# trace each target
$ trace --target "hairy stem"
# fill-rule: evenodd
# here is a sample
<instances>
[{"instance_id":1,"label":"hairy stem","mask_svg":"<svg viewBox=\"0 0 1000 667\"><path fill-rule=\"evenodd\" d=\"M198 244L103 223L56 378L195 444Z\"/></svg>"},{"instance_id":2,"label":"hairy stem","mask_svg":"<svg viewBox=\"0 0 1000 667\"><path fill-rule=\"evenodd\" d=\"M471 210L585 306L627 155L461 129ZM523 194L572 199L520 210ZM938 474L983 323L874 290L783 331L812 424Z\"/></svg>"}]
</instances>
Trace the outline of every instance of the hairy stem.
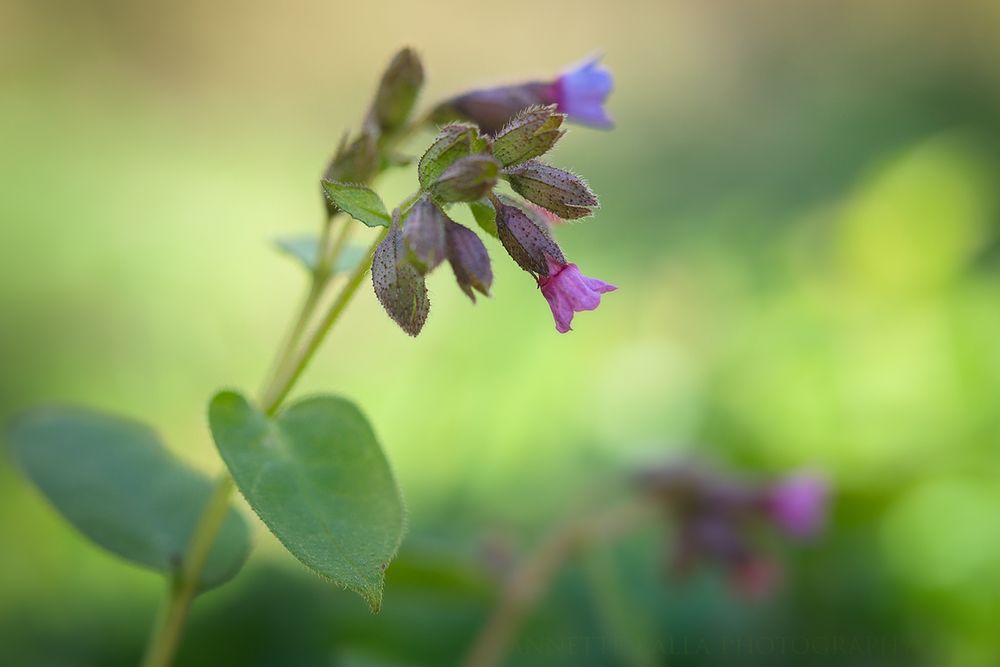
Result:
<instances>
[{"instance_id":1,"label":"hairy stem","mask_svg":"<svg viewBox=\"0 0 1000 667\"><path fill-rule=\"evenodd\" d=\"M161 612L153 631L142 665L146 667L166 667L171 664L192 602L198 591L200 577L214 542L228 511L228 501L234 487L233 478L227 472L220 475L195 529L186 557L171 584L171 590L165 607Z\"/></svg>"},{"instance_id":2,"label":"hairy stem","mask_svg":"<svg viewBox=\"0 0 1000 667\"><path fill-rule=\"evenodd\" d=\"M551 582L569 559L581 549L596 543L608 542L634 529L647 513L643 506L631 502L623 506L615 507L600 514L573 519L556 529L543 544L511 573L501 591L499 599L486 624L475 639L472 646L460 664L464 667L497 667L505 657L526 615L546 592Z\"/></svg>"},{"instance_id":3,"label":"hairy stem","mask_svg":"<svg viewBox=\"0 0 1000 667\"><path fill-rule=\"evenodd\" d=\"M385 238L389 228L384 228L373 241L365 256L350 275L345 284L323 319L309 337L296 357L287 365L285 371L278 374L267 390L263 393L260 402L261 409L269 415L273 415L280 407L284 399L307 367L328 332L338 320L370 270L372 257L378 245Z\"/></svg>"},{"instance_id":4,"label":"hairy stem","mask_svg":"<svg viewBox=\"0 0 1000 667\"><path fill-rule=\"evenodd\" d=\"M389 230L382 230L370 247L366 255L350 275L342 290L319 325L313 329L300 350L300 344L330 282L332 267L345 247L351 232L351 221L345 217L342 227L328 252L333 223L339 216L333 216L324 223L316 266L311 278L309 290L276 357L275 368L261 394L260 407L269 415L275 414L315 354L323 340L344 311L370 269L372 254ZM235 485L227 470L221 474L212 495L203 509L180 571L171 583L168 599L154 626L143 662L143 667L169 667L176 652L192 602L198 591L200 576L228 509L228 502ZM418 130L426 122L422 120L400 130L382 146L382 151L390 151Z\"/></svg>"}]
</instances>

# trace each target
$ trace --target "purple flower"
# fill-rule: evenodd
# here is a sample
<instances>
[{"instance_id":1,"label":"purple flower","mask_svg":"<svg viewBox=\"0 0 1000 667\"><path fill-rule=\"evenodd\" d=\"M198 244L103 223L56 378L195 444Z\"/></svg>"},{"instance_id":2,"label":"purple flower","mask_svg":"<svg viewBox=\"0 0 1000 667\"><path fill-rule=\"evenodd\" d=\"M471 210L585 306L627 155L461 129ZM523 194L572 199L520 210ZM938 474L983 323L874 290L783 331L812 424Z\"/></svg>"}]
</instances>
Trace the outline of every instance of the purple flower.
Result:
<instances>
[{"instance_id":1,"label":"purple flower","mask_svg":"<svg viewBox=\"0 0 1000 667\"><path fill-rule=\"evenodd\" d=\"M566 264L557 261L546 254L549 270L548 276L538 276L538 284L551 309L556 325L556 329L561 333L569 332L575 312L595 310L600 303L601 294L614 291L617 287L603 281L583 275L575 264L570 263Z\"/></svg>"},{"instance_id":2,"label":"purple flower","mask_svg":"<svg viewBox=\"0 0 1000 667\"><path fill-rule=\"evenodd\" d=\"M601 128L609 128L614 125L604 109L604 104L613 87L613 77L607 69L600 66L598 57L587 61L563 73L551 86L549 103L556 103L559 111L566 114L574 122Z\"/></svg>"},{"instance_id":3,"label":"purple flower","mask_svg":"<svg viewBox=\"0 0 1000 667\"><path fill-rule=\"evenodd\" d=\"M467 120L476 123L485 133L496 134L521 111L531 106L556 104L559 111L566 114L571 121L595 127L610 128L612 123L604 108L604 104L613 87L613 79L610 72L599 65L599 58L594 58L564 72L554 80L536 81L485 89L472 90L444 102L433 111L430 117L433 122L444 123L456 120Z\"/></svg>"},{"instance_id":4,"label":"purple flower","mask_svg":"<svg viewBox=\"0 0 1000 667\"><path fill-rule=\"evenodd\" d=\"M820 532L826 520L829 490L826 481L819 476L803 473L784 478L765 491L764 504L765 510L778 527L791 536L798 538L809 538Z\"/></svg>"}]
</instances>

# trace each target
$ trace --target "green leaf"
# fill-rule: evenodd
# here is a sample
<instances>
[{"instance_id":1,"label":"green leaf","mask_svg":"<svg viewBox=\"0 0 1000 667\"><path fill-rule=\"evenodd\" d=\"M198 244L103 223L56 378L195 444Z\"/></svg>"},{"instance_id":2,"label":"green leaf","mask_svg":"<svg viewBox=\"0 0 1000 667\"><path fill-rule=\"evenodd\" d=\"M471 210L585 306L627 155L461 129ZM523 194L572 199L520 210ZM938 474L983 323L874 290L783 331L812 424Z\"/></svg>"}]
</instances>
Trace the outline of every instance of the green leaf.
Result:
<instances>
[{"instance_id":1,"label":"green leaf","mask_svg":"<svg viewBox=\"0 0 1000 667\"><path fill-rule=\"evenodd\" d=\"M213 482L175 459L152 430L137 422L78 408L49 407L34 409L12 420L8 432L11 449L18 464L58 511L93 542L118 555L143 566L167 573L177 572L201 512L213 490ZM244 564L250 549L247 524L231 507L201 575L202 588L217 586L234 576Z\"/></svg>"},{"instance_id":2,"label":"green leaf","mask_svg":"<svg viewBox=\"0 0 1000 667\"><path fill-rule=\"evenodd\" d=\"M319 240L316 235L302 235L291 237L283 237L275 240L275 244L279 250L297 260L310 272L315 270L318 252ZM367 248L357 244L351 244L345 246L334 263L333 274L347 273L354 270L365 257L367 252Z\"/></svg>"},{"instance_id":3,"label":"green leaf","mask_svg":"<svg viewBox=\"0 0 1000 667\"><path fill-rule=\"evenodd\" d=\"M361 184L347 183L325 180L321 183L327 196L334 204L357 220L371 227L387 227L392 220L378 194L370 188Z\"/></svg>"},{"instance_id":4,"label":"green leaf","mask_svg":"<svg viewBox=\"0 0 1000 667\"><path fill-rule=\"evenodd\" d=\"M367 420L349 400L330 396L313 397L291 405L273 419L262 413L238 393L226 391L213 397L208 414L214 439L241 492L263 521L293 555L316 572L357 593L377 612L381 604L384 570L397 551L403 531L404 515L402 500L387 461Z\"/></svg>"},{"instance_id":5,"label":"green leaf","mask_svg":"<svg viewBox=\"0 0 1000 667\"><path fill-rule=\"evenodd\" d=\"M497 237L498 233L496 221L496 212L493 206L488 199L482 199L468 204L475 220L481 228L492 236Z\"/></svg>"}]
</instances>

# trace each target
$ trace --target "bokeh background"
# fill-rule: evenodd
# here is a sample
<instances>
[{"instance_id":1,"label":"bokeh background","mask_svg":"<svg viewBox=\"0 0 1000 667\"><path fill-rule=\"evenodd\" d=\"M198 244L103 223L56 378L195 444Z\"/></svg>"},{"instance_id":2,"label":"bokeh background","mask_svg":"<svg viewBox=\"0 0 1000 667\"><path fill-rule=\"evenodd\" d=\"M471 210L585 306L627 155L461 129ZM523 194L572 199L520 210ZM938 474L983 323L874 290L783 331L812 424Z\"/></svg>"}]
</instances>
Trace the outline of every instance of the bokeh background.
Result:
<instances>
[{"instance_id":1,"label":"bokeh background","mask_svg":"<svg viewBox=\"0 0 1000 667\"><path fill-rule=\"evenodd\" d=\"M559 336L532 281L494 243L495 297L471 307L445 268L431 278L432 317L418 340L401 334L366 290L324 348L298 391L330 390L353 397L374 422L407 496L410 530L400 558L390 569L384 612L371 618L362 602L309 575L258 524L252 561L236 581L198 601L180 657L181 665L452 665L484 619L496 588L480 556L484 542L527 551L555 523L637 465L689 457L761 477L804 467L825 471L835 486L835 510L826 534L812 546L776 548L787 570L782 592L765 603L736 599L715 572L676 582L664 576L661 536L656 529L573 562L529 620L509 665L995 665L1000 658L1000 408L1000 4L993 2L752 0L579 2L170 2L4 0L0 10L0 418L37 403L76 402L149 421L190 463L211 472L220 468L205 425L205 401L221 385L255 390L306 281L300 269L270 245L275 236L311 232L323 216L316 180L344 128L357 126L380 70L399 46L415 46L429 72L424 104L474 85L548 76L598 50L615 74L614 132L572 129L554 160L587 176L604 205L595 219L558 229L559 241L586 272L620 285L597 312L578 315L575 333ZM0 664L34 666L135 664L162 592L162 580L94 548L56 516L3 455L0 465ZM414 176L403 170L379 183L388 201L410 193Z\"/></svg>"}]
</instances>

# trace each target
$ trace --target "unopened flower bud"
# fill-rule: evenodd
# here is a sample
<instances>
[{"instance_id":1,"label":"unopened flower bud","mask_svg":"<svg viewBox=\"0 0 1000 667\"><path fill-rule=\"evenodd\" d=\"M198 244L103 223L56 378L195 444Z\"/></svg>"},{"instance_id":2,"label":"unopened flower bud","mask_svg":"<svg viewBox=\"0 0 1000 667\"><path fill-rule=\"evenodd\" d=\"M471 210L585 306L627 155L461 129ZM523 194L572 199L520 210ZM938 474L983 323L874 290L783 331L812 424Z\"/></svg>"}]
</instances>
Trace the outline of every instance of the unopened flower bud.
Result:
<instances>
[{"instance_id":1,"label":"unopened flower bud","mask_svg":"<svg viewBox=\"0 0 1000 667\"><path fill-rule=\"evenodd\" d=\"M449 219L446 224L447 256L459 286L469 297L472 301L476 301L473 289L488 297L493 277L487 249L475 232Z\"/></svg>"},{"instance_id":2,"label":"unopened flower bud","mask_svg":"<svg viewBox=\"0 0 1000 667\"><path fill-rule=\"evenodd\" d=\"M552 91L552 84L543 82L530 82L528 83L472 91L454 98L443 103L433 111L432 118L437 122L446 122L450 120L466 120L476 123L485 133L496 133L518 113L528 107L551 103Z\"/></svg>"},{"instance_id":3,"label":"unopened flower bud","mask_svg":"<svg viewBox=\"0 0 1000 667\"><path fill-rule=\"evenodd\" d=\"M531 107L521 112L510 121L494 140L493 155L505 166L517 164L542 155L549 151L566 131L560 129L565 116L555 112L555 105L543 107Z\"/></svg>"},{"instance_id":4,"label":"unopened flower bud","mask_svg":"<svg viewBox=\"0 0 1000 667\"><path fill-rule=\"evenodd\" d=\"M411 112L423 82L423 69L419 59L412 49L405 48L395 55L383 75L367 118L383 133L390 133L405 124Z\"/></svg>"},{"instance_id":5,"label":"unopened flower bud","mask_svg":"<svg viewBox=\"0 0 1000 667\"><path fill-rule=\"evenodd\" d=\"M485 154L475 154L459 158L448 167L438 178L431 187L431 193L438 199L445 202L469 202L478 200L488 194L496 186L501 167L500 163L492 156Z\"/></svg>"},{"instance_id":6,"label":"unopened flower bud","mask_svg":"<svg viewBox=\"0 0 1000 667\"><path fill-rule=\"evenodd\" d=\"M418 165L418 178L421 185L424 189L429 189L442 174L449 167L458 159L474 153L480 153L487 149L488 145L487 141L480 136L476 127L468 124L454 123L441 128L437 137L421 158Z\"/></svg>"},{"instance_id":7,"label":"unopened flower bud","mask_svg":"<svg viewBox=\"0 0 1000 667\"><path fill-rule=\"evenodd\" d=\"M446 122L459 119L472 121L485 131L492 134L497 132L520 111L530 106L555 104L560 112L565 113L571 121L602 128L610 128L612 123L604 108L604 104L612 89L613 83L612 74L599 65L598 59L591 59L564 72L554 80L546 82L539 81L468 92L445 102L435 109L432 116L435 122Z\"/></svg>"},{"instance_id":8,"label":"unopened flower bud","mask_svg":"<svg viewBox=\"0 0 1000 667\"><path fill-rule=\"evenodd\" d=\"M506 205L495 199L492 203L497 212L496 219L498 234L502 244L514 261L526 271L539 276L549 275L548 256L564 263L565 258L560 248L552 238L547 228L537 223L517 207Z\"/></svg>"},{"instance_id":9,"label":"unopened flower bud","mask_svg":"<svg viewBox=\"0 0 1000 667\"><path fill-rule=\"evenodd\" d=\"M430 305L423 275L407 259L403 236L399 222L398 209L394 215L395 221L386 236L377 248L373 256L372 269L372 278L374 290L379 301L393 320L409 335L416 336L420 331L426 320Z\"/></svg>"},{"instance_id":10,"label":"unopened flower bud","mask_svg":"<svg viewBox=\"0 0 1000 667\"><path fill-rule=\"evenodd\" d=\"M438 206L427 198L421 198L410 210L403 224L403 236L405 244L416 267L422 273L427 274L439 265L444 259L446 255L445 223L448 219Z\"/></svg>"},{"instance_id":11,"label":"unopened flower bud","mask_svg":"<svg viewBox=\"0 0 1000 667\"><path fill-rule=\"evenodd\" d=\"M582 179L574 174L537 161L532 160L506 169L505 173L513 189L526 199L550 211L563 219L576 219L589 215L599 202L594 194Z\"/></svg>"}]
</instances>

